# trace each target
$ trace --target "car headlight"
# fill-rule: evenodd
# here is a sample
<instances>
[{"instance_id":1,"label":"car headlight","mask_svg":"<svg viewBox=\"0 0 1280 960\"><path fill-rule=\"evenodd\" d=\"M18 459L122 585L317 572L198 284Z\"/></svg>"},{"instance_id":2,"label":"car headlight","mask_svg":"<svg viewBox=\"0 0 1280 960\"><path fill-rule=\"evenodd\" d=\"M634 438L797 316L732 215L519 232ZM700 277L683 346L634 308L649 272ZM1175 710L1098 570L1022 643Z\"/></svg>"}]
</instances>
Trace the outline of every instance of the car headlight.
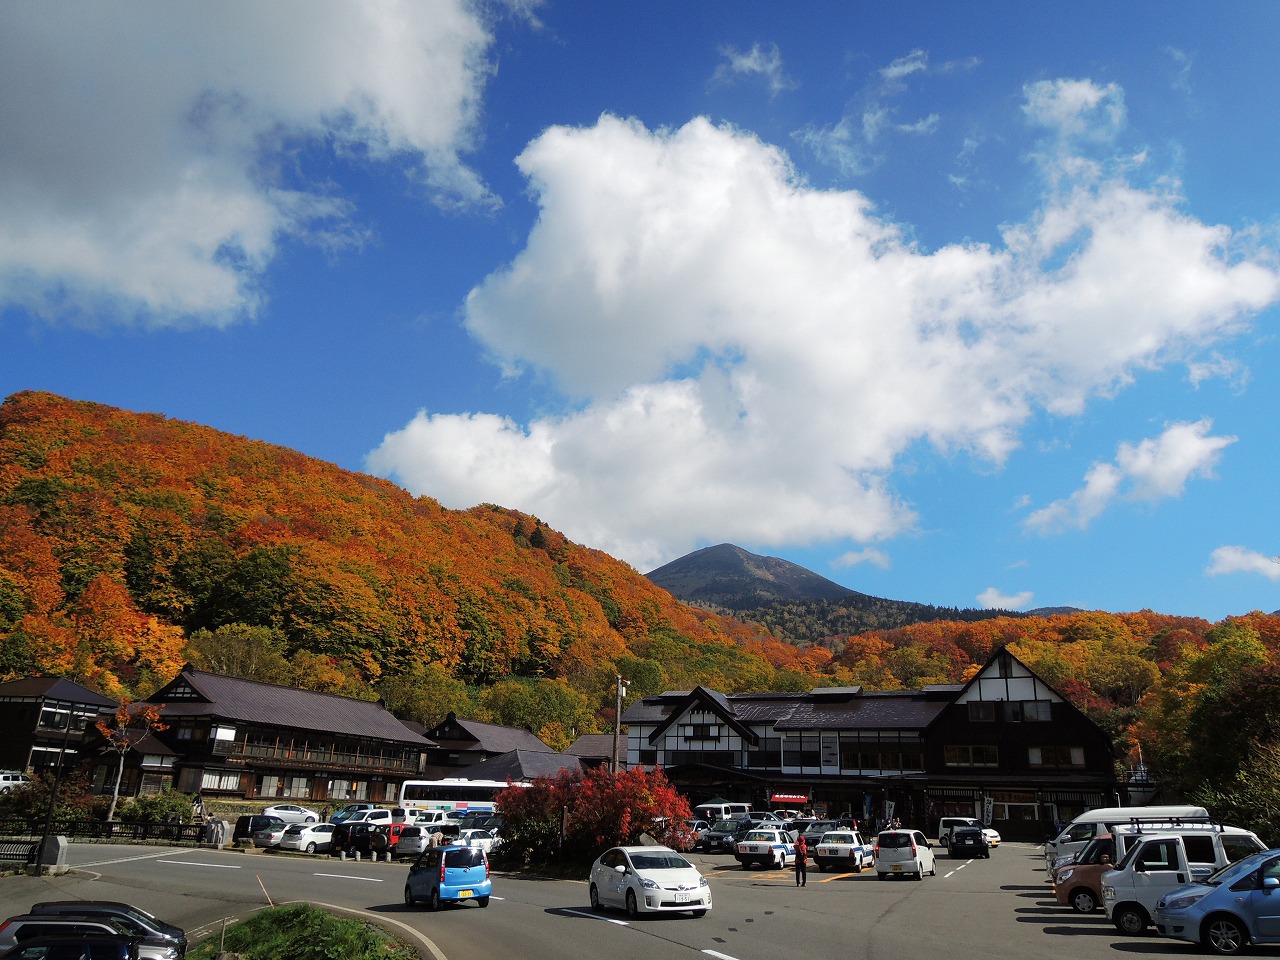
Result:
<instances>
[{"instance_id":1,"label":"car headlight","mask_svg":"<svg viewBox=\"0 0 1280 960\"><path fill-rule=\"evenodd\" d=\"M699 887L709 887L709 881L704 877L700 876L699 881Z\"/></svg>"},{"instance_id":2,"label":"car headlight","mask_svg":"<svg viewBox=\"0 0 1280 960\"><path fill-rule=\"evenodd\" d=\"M1163 901L1161 905L1164 909L1173 910L1184 910L1191 906L1200 900L1205 894L1186 894L1185 895Z\"/></svg>"},{"instance_id":3,"label":"car headlight","mask_svg":"<svg viewBox=\"0 0 1280 960\"><path fill-rule=\"evenodd\" d=\"M649 889L658 889L660 885L655 881L646 877L640 877L639 881L642 887Z\"/></svg>"},{"instance_id":4,"label":"car headlight","mask_svg":"<svg viewBox=\"0 0 1280 960\"><path fill-rule=\"evenodd\" d=\"M1102 895L1105 900L1114 900L1116 895L1114 888L1108 885L1103 885L1101 889Z\"/></svg>"},{"instance_id":5,"label":"car headlight","mask_svg":"<svg viewBox=\"0 0 1280 960\"><path fill-rule=\"evenodd\" d=\"M1058 874L1056 878L1058 882L1064 882L1070 879L1074 871L1073 869L1067 869Z\"/></svg>"}]
</instances>

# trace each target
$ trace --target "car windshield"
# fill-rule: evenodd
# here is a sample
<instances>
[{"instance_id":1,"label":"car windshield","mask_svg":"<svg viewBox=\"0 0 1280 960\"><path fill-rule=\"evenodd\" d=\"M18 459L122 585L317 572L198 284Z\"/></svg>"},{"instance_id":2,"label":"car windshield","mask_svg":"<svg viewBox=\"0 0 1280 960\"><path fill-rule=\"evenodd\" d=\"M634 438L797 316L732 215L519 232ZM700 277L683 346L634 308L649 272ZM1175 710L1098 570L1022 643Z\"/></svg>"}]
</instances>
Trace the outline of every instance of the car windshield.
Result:
<instances>
[{"instance_id":1,"label":"car windshield","mask_svg":"<svg viewBox=\"0 0 1280 960\"><path fill-rule=\"evenodd\" d=\"M1255 854L1225 866L1203 879L1194 882L1212 886L1217 886L1225 882L1230 883L1256 869L1268 858L1268 854L1264 852Z\"/></svg>"},{"instance_id":2,"label":"car windshield","mask_svg":"<svg viewBox=\"0 0 1280 960\"><path fill-rule=\"evenodd\" d=\"M641 853L630 853L630 859L636 870L648 871L655 870L684 869L692 868L692 864L688 861L674 852L666 851L667 852Z\"/></svg>"},{"instance_id":3,"label":"car windshield","mask_svg":"<svg viewBox=\"0 0 1280 960\"><path fill-rule=\"evenodd\" d=\"M853 834L829 832L823 835L821 841L824 845L835 844L849 844L853 843Z\"/></svg>"},{"instance_id":4,"label":"car windshield","mask_svg":"<svg viewBox=\"0 0 1280 960\"><path fill-rule=\"evenodd\" d=\"M737 828L738 822L734 820L723 819L716 822L713 829L719 832L732 832Z\"/></svg>"},{"instance_id":5,"label":"car windshield","mask_svg":"<svg viewBox=\"0 0 1280 960\"><path fill-rule=\"evenodd\" d=\"M1115 840L1109 836L1095 838L1088 842L1078 855L1075 862L1082 864L1097 864L1102 862L1102 857L1106 856L1114 860Z\"/></svg>"},{"instance_id":6,"label":"car windshield","mask_svg":"<svg viewBox=\"0 0 1280 960\"><path fill-rule=\"evenodd\" d=\"M771 842L775 840L777 835L775 831L769 830L757 830L748 832L744 839L747 841L762 841Z\"/></svg>"}]
</instances>

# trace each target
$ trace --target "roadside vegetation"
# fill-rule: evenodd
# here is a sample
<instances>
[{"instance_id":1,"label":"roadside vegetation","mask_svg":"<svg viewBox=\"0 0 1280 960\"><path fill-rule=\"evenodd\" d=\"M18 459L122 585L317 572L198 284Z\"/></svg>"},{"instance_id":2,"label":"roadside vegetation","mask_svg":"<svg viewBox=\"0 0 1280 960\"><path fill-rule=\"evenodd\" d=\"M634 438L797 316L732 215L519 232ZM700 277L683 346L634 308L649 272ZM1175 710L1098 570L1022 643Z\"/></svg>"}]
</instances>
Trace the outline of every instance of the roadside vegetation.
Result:
<instances>
[{"instance_id":1,"label":"roadside vegetation","mask_svg":"<svg viewBox=\"0 0 1280 960\"><path fill-rule=\"evenodd\" d=\"M188 960L210 960L224 953L234 954L247 960L388 960L418 960L420 954L416 947L391 935L375 925L354 918L336 917L310 905L294 904L263 910L246 920L227 927L224 934L214 937L187 953Z\"/></svg>"}]
</instances>

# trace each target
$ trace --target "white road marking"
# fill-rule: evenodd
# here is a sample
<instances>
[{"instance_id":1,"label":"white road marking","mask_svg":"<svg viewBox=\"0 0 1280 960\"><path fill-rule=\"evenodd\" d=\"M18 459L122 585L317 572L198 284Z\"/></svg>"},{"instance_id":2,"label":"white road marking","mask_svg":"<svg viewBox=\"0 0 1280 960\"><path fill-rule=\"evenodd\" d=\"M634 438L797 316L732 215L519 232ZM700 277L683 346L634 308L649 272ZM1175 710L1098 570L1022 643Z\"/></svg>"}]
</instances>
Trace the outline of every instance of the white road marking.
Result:
<instances>
[{"instance_id":1,"label":"white road marking","mask_svg":"<svg viewBox=\"0 0 1280 960\"><path fill-rule=\"evenodd\" d=\"M588 911L583 911L565 908L560 911L562 913L579 916L587 918L624 926L630 925L628 922L619 920Z\"/></svg>"},{"instance_id":2,"label":"white road marking","mask_svg":"<svg viewBox=\"0 0 1280 960\"><path fill-rule=\"evenodd\" d=\"M74 869L130 862L146 859L154 859L174 855L176 851L169 849L164 851L103 861L96 861L80 864L68 864L68 866Z\"/></svg>"},{"instance_id":3,"label":"white road marking","mask_svg":"<svg viewBox=\"0 0 1280 960\"><path fill-rule=\"evenodd\" d=\"M243 867L239 865L217 864L204 862L169 860L160 860L161 863L185 865L223 869L242 869Z\"/></svg>"},{"instance_id":4,"label":"white road marking","mask_svg":"<svg viewBox=\"0 0 1280 960\"><path fill-rule=\"evenodd\" d=\"M701 952L720 959L721 960L736 960L738 959L729 955L710 949L705 949Z\"/></svg>"},{"instance_id":5,"label":"white road marking","mask_svg":"<svg viewBox=\"0 0 1280 960\"><path fill-rule=\"evenodd\" d=\"M362 877L350 875L323 873L318 872L313 874L315 876L357 880L368 882L386 882L381 878Z\"/></svg>"}]
</instances>

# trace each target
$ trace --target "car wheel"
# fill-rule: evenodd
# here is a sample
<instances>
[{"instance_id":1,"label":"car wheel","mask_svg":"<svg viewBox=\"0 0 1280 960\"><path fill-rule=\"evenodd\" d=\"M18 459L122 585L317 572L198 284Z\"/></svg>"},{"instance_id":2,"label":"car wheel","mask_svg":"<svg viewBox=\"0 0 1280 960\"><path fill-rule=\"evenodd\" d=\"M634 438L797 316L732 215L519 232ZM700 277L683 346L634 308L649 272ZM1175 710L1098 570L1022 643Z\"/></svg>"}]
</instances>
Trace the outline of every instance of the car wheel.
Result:
<instances>
[{"instance_id":1,"label":"car wheel","mask_svg":"<svg viewBox=\"0 0 1280 960\"><path fill-rule=\"evenodd\" d=\"M313 824L317 822L317 817L306 817L305 823L309 824Z\"/></svg>"},{"instance_id":2,"label":"car wheel","mask_svg":"<svg viewBox=\"0 0 1280 960\"><path fill-rule=\"evenodd\" d=\"M1141 907L1129 904L1119 907L1113 911L1112 919L1115 926L1120 932L1129 936L1137 936L1143 934L1148 924L1148 919L1146 913Z\"/></svg>"},{"instance_id":3,"label":"car wheel","mask_svg":"<svg viewBox=\"0 0 1280 960\"><path fill-rule=\"evenodd\" d=\"M1077 913L1087 914L1095 911L1098 905L1097 899L1091 890L1087 888L1079 888L1072 892L1069 898L1070 905Z\"/></svg>"},{"instance_id":4,"label":"car wheel","mask_svg":"<svg viewBox=\"0 0 1280 960\"><path fill-rule=\"evenodd\" d=\"M438 887L432 890L429 898L428 905L429 909L433 911L438 911L441 907L441 901L439 889Z\"/></svg>"},{"instance_id":5,"label":"car wheel","mask_svg":"<svg viewBox=\"0 0 1280 960\"><path fill-rule=\"evenodd\" d=\"M477 898L477 900L479 907L484 908L488 906L490 897L488 895Z\"/></svg>"},{"instance_id":6,"label":"car wheel","mask_svg":"<svg viewBox=\"0 0 1280 960\"><path fill-rule=\"evenodd\" d=\"M705 916L707 912L706 909L700 909L692 911L692 915L696 918L700 918Z\"/></svg>"},{"instance_id":7,"label":"car wheel","mask_svg":"<svg viewBox=\"0 0 1280 960\"><path fill-rule=\"evenodd\" d=\"M877 879L882 881L887 879L889 875L886 873L881 872L877 874Z\"/></svg>"},{"instance_id":8,"label":"car wheel","mask_svg":"<svg viewBox=\"0 0 1280 960\"><path fill-rule=\"evenodd\" d=\"M308 854L314 854L316 851L316 842L310 842L306 845L305 852Z\"/></svg>"},{"instance_id":9,"label":"car wheel","mask_svg":"<svg viewBox=\"0 0 1280 960\"><path fill-rule=\"evenodd\" d=\"M1248 941L1247 933L1238 921L1228 916L1217 916L1210 919L1203 929L1202 942L1211 952L1221 955L1233 955L1240 952Z\"/></svg>"},{"instance_id":10,"label":"car wheel","mask_svg":"<svg viewBox=\"0 0 1280 960\"><path fill-rule=\"evenodd\" d=\"M819 871L823 873L827 872L827 864L824 862L818 862L817 864Z\"/></svg>"},{"instance_id":11,"label":"car wheel","mask_svg":"<svg viewBox=\"0 0 1280 960\"><path fill-rule=\"evenodd\" d=\"M637 900L634 891L628 890L626 897L626 912L628 916L633 919L637 918L639 914Z\"/></svg>"},{"instance_id":12,"label":"car wheel","mask_svg":"<svg viewBox=\"0 0 1280 960\"><path fill-rule=\"evenodd\" d=\"M603 912L603 905L600 900L599 893L597 886L593 883L590 887L589 894L591 909L598 912Z\"/></svg>"},{"instance_id":13,"label":"car wheel","mask_svg":"<svg viewBox=\"0 0 1280 960\"><path fill-rule=\"evenodd\" d=\"M416 902L410 887L407 883L404 889L404 902L407 907L414 907Z\"/></svg>"},{"instance_id":14,"label":"car wheel","mask_svg":"<svg viewBox=\"0 0 1280 960\"><path fill-rule=\"evenodd\" d=\"M925 875L924 871L918 871L912 875L914 880L918 881L922 881Z\"/></svg>"}]
</instances>

